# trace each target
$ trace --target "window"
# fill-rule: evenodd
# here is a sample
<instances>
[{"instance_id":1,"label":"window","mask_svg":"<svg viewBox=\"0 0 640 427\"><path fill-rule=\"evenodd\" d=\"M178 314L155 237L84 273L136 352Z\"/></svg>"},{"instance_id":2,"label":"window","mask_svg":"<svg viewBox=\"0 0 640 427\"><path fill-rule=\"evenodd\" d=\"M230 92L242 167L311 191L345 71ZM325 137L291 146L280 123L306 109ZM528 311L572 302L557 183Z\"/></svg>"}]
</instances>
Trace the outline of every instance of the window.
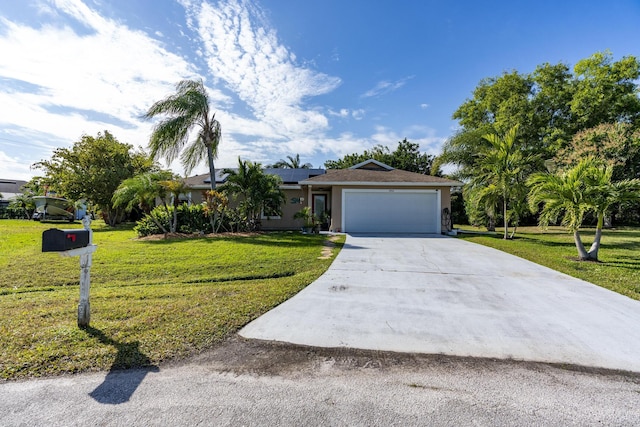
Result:
<instances>
[{"instance_id":1,"label":"window","mask_svg":"<svg viewBox=\"0 0 640 427\"><path fill-rule=\"evenodd\" d=\"M281 219L281 205L276 205L267 201L263 207L261 214L261 219L270 219L272 220Z\"/></svg>"}]
</instances>

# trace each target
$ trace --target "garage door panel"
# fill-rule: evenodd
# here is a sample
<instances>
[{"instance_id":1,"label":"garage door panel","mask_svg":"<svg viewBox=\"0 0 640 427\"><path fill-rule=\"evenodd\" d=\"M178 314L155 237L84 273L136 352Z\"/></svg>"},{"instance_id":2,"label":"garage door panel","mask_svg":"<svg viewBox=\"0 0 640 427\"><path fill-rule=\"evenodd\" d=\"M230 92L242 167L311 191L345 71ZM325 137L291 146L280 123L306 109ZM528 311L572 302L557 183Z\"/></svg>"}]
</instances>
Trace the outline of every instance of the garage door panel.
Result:
<instances>
[{"instance_id":1,"label":"garage door panel","mask_svg":"<svg viewBox=\"0 0 640 427\"><path fill-rule=\"evenodd\" d=\"M438 214L438 193L434 191L418 191L414 192L398 191L345 191L344 198L344 230L348 232L386 232L433 233L437 232Z\"/></svg>"}]
</instances>

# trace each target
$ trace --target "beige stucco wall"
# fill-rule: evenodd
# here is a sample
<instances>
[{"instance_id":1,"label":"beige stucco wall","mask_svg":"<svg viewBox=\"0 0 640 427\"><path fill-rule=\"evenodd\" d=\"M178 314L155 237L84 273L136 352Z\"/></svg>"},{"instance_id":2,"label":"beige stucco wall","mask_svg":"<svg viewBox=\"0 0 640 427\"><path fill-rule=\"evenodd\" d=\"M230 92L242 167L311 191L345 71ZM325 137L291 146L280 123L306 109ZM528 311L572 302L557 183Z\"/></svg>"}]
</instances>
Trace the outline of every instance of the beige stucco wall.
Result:
<instances>
[{"instance_id":1,"label":"beige stucco wall","mask_svg":"<svg viewBox=\"0 0 640 427\"><path fill-rule=\"evenodd\" d=\"M262 219L262 229L267 230L296 230L301 228L303 224L303 220L293 219L293 216L305 206L307 202L306 195L303 189L287 189L283 191L285 195L285 202L282 206L282 216L278 219ZM304 202L299 200L304 197Z\"/></svg>"},{"instance_id":2,"label":"beige stucco wall","mask_svg":"<svg viewBox=\"0 0 640 427\"><path fill-rule=\"evenodd\" d=\"M380 187L364 186L333 186L331 191L322 191L313 187L303 186L299 189L288 189L284 190L286 200L282 207L282 216L278 219L262 219L262 228L265 230L296 230L301 228L303 224L302 220L293 219L294 215L306 205L311 207L313 194L327 194L327 206L331 213L330 231L341 232L342 208L342 192L344 188L355 189L370 189L374 188L406 190L411 189L419 189L440 190L441 200L441 209L448 208L451 212L451 196L450 187L426 186L413 186L409 187L405 186ZM195 204L200 204L203 200L203 190L192 190L191 195L191 201Z\"/></svg>"}]
</instances>

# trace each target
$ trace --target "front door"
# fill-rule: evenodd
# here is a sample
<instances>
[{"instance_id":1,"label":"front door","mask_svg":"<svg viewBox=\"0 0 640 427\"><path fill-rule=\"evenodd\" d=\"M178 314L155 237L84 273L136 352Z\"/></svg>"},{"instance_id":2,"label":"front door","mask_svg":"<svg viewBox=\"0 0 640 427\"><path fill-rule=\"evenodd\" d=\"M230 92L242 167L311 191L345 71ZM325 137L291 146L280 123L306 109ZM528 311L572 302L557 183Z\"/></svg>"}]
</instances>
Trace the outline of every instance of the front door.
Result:
<instances>
[{"instance_id":1,"label":"front door","mask_svg":"<svg viewBox=\"0 0 640 427\"><path fill-rule=\"evenodd\" d=\"M326 194L313 194L313 200L312 207L313 215L320 220L321 224L325 225L324 224L327 220L325 213L327 209L326 200ZM325 226L322 228L326 228L326 224Z\"/></svg>"}]
</instances>

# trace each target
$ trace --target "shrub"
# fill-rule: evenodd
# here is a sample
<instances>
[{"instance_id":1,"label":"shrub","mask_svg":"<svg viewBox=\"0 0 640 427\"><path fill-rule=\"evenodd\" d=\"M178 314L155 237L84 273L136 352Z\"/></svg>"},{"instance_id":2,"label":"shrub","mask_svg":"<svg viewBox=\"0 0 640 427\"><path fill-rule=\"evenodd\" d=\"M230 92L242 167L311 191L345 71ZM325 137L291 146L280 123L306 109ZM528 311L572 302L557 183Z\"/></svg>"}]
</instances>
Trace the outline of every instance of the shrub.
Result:
<instances>
[{"instance_id":1,"label":"shrub","mask_svg":"<svg viewBox=\"0 0 640 427\"><path fill-rule=\"evenodd\" d=\"M166 230L170 230L170 215L172 214L171 207L169 213L162 207L155 207L151 213L146 215L138 221L134 229L139 237L143 237L156 234L163 234L162 230L156 223L153 218L159 222Z\"/></svg>"},{"instance_id":2,"label":"shrub","mask_svg":"<svg viewBox=\"0 0 640 427\"><path fill-rule=\"evenodd\" d=\"M202 232L207 234L212 232L209 220L205 212L204 205L189 205L183 204L178 206L178 222L177 231L186 234ZM158 206L152 210L152 212L139 220L134 228L139 237L157 234L163 234L162 229L157 225L156 221L160 223L167 230L169 230L174 207L169 206L167 211L164 206Z\"/></svg>"},{"instance_id":3,"label":"shrub","mask_svg":"<svg viewBox=\"0 0 640 427\"><path fill-rule=\"evenodd\" d=\"M182 233L194 233L199 232L210 233L212 232L209 220L205 212L204 204L192 205L181 204L178 208L178 231Z\"/></svg>"}]
</instances>

